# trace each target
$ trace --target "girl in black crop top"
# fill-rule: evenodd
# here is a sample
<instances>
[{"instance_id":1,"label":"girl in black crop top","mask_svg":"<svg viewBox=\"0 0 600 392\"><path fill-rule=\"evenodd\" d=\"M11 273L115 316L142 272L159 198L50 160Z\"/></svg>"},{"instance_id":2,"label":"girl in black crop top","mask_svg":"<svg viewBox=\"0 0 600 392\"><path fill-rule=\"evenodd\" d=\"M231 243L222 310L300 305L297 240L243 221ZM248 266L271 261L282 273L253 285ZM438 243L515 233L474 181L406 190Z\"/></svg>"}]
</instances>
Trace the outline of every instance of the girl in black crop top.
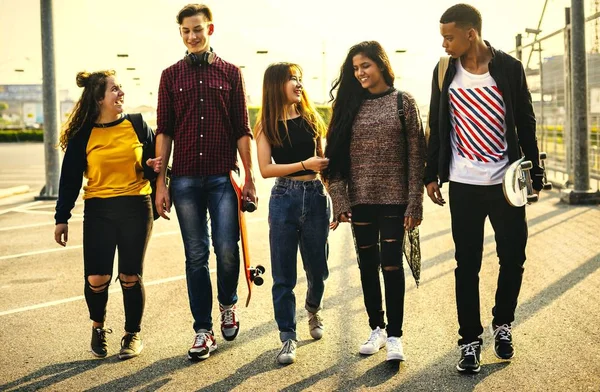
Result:
<instances>
[{"instance_id":1,"label":"girl in black crop top","mask_svg":"<svg viewBox=\"0 0 600 392\"><path fill-rule=\"evenodd\" d=\"M270 249L273 280L273 301L275 316L283 346L277 357L277 361L282 364L296 362L296 352L295 295L293 291L297 278L297 253L299 248L307 275L308 289L305 305L308 315L309 332L314 339L320 339L325 331L320 313L324 291L324 283L328 276L327 258L328 254L327 239L330 227L330 203L318 173L327 167L329 160L323 157L321 142L325 129L325 125L308 98L302 84L302 70L297 64L278 63L269 66L264 74L262 108L255 128L260 172L264 178L276 177L269 204Z\"/></svg>"}]
</instances>

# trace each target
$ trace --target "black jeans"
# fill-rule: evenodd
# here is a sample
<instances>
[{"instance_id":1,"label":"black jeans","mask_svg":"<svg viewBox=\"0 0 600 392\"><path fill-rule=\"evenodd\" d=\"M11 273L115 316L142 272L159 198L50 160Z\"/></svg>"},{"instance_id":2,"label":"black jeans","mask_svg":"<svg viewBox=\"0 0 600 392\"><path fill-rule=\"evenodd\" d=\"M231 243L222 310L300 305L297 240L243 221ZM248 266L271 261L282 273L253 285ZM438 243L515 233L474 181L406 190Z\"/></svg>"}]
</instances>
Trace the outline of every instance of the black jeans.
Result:
<instances>
[{"instance_id":1,"label":"black jeans","mask_svg":"<svg viewBox=\"0 0 600 392\"><path fill-rule=\"evenodd\" d=\"M357 253L364 299L371 329L380 328L386 328L382 306L382 299L379 270L382 266L385 289L385 299L388 316L387 336L401 337L402 333L405 287L405 279L402 267L402 244L404 233L404 216L407 205L357 205L352 208L352 225ZM384 267L396 267L398 269L388 270Z\"/></svg>"},{"instance_id":2,"label":"black jeans","mask_svg":"<svg viewBox=\"0 0 600 392\"><path fill-rule=\"evenodd\" d=\"M479 284L479 272L481 268L483 248L485 219L488 215L495 233L496 251L499 259L500 267L495 299L495 305L492 311L494 325L512 324L522 281L523 267L526 257L525 251L528 233L524 207L511 207L503 195L502 185L482 186L450 182L449 197L452 225L452 232L455 245L455 257L457 264L455 271L457 308L458 312L460 344L481 340L480 336L483 332L480 317Z\"/></svg>"},{"instance_id":3,"label":"black jeans","mask_svg":"<svg viewBox=\"0 0 600 392\"><path fill-rule=\"evenodd\" d=\"M133 285L122 285L125 314L125 332L139 332L145 303L145 294L142 279L144 259L147 245L152 232L153 218L150 196L125 196L106 198L95 198L84 200L83 243L85 282L84 292L90 315L90 319L97 322L104 322L106 313L106 307L108 300L108 288L110 281L100 288L91 286L87 278L91 275L112 275L115 252L118 247L118 270L120 274L129 275L137 275L139 280Z\"/></svg>"}]
</instances>

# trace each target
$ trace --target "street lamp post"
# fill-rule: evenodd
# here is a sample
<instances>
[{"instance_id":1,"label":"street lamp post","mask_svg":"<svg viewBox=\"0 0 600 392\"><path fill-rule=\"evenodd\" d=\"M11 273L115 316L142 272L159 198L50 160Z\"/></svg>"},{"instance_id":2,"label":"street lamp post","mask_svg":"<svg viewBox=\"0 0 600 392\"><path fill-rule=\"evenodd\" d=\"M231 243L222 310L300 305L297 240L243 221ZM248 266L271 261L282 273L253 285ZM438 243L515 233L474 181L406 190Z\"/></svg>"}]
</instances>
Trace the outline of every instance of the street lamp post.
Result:
<instances>
[{"instance_id":1,"label":"street lamp post","mask_svg":"<svg viewBox=\"0 0 600 392\"><path fill-rule=\"evenodd\" d=\"M59 153L56 147L58 143L58 109L56 91L55 66L54 40L53 29L53 13L52 0L40 0L42 51L43 95L44 127L44 135L46 182L40 193L36 198L38 200L54 200L58 198L59 178L60 176Z\"/></svg>"}]
</instances>

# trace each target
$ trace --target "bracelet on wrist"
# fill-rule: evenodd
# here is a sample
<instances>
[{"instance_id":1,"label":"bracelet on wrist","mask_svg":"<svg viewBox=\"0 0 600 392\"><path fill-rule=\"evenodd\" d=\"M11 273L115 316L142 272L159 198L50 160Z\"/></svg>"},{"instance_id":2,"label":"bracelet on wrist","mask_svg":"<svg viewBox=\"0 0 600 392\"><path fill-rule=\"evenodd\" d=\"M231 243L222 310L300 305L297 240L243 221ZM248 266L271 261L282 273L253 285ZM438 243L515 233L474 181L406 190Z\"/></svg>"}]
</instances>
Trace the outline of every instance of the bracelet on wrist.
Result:
<instances>
[{"instance_id":1,"label":"bracelet on wrist","mask_svg":"<svg viewBox=\"0 0 600 392\"><path fill-rule=\"evenodd\" d=\"M305 170L306 171L307 170L303 162L304 161L300 161L301 165L304 171Z\"/></svg>"}]
</instances>

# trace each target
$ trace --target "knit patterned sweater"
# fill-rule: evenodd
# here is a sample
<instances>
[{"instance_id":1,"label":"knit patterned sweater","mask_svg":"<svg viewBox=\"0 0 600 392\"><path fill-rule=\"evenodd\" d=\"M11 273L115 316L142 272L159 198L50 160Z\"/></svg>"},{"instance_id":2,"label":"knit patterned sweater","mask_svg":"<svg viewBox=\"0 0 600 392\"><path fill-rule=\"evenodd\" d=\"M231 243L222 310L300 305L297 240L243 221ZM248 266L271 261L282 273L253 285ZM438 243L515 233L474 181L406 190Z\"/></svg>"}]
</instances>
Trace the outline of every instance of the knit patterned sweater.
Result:
<instances>
[{"instance_id":1,"label":"knit patterned sweater","mask_svg":"<svg viewBox=\"0 0 600 392\"><path fill-rule=\"evenodd\" d=\"M397 110L397 90L390 91L364 100L353 123L350 147L350 167L348 179L333 178L327 183L334 210L334 218L342 213L350 211L350 207L362 204L407 204L406 216L422 220L423 212L423 179L425 161L424 136L418 108L413 97L409 93L403 92L403 104L407 129L403 129Z\"/></svg>"}]
</instances>

